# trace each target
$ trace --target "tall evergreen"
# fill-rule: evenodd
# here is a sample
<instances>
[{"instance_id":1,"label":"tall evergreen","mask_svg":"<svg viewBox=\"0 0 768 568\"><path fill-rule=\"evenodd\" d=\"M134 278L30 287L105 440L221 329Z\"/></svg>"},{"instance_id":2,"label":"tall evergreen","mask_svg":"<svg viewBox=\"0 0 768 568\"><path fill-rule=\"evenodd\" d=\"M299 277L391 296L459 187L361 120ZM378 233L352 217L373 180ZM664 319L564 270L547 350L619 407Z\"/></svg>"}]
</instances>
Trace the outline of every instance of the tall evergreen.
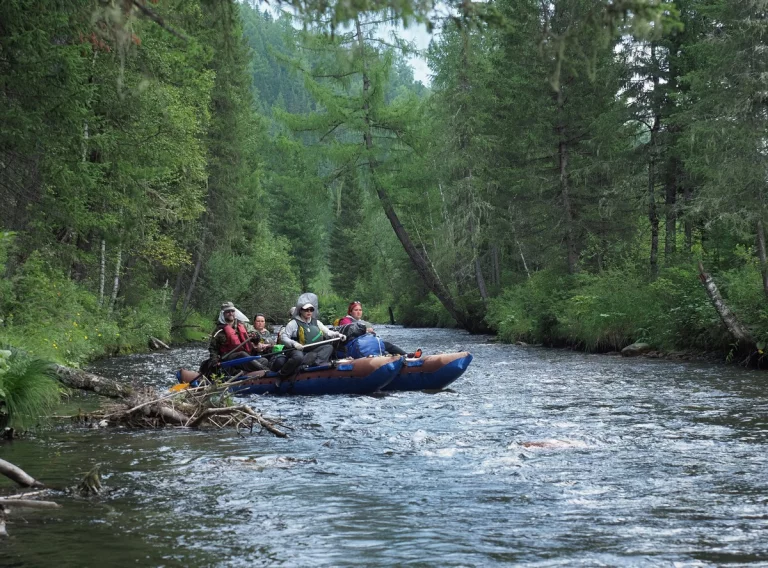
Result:
<instances>
[{"instance_id":1,"label":"tall evergreen","mask_svg":"<svg viewBox=\"0 0 768 568\"><path fill-rule=\"evenodd\" d=\"M768 128L766 97L768 62L764 55L768 41L768 21L765 16L767 6L766 2L739 1L726 4L702 0L693 6L702 18L703 33L687 46L691 66L683 78L687 89L683 96L683 104L677 119L686 128L677 145L686 167L694 178L699 193L696 206L713 229L720 225L746 243L755 244L765 274L765 245L763 237L767 211L766 194L766 178L768 163L765 150L765 133ZM709 247L717 246L717 242L711 242Z\"/></svg>"},{"instance_id":2,"label":"tall evergreen","mask_svg":"<svg viewBox=\"0 0 768 568\"><path fill-rule=\"evenodd\" d=\"M365 211L363 204L363 193L354 171L347 170L336 186L339 197L329 241L329 267L331 274L331 281L334 291L346 298L350 298L354 294L356 282L360 279L364 280L370 276L371 256L367 249L368 243L362 234Z\"/></svg>"},{"instance_id":3,"label":"tall evergreen","mask_svg":"<svg viewBox=\"0 0 768 568\"><path fill-rule=\"evenodd\" d=\"M497 170L497 184L504 189L498 203L508 211L508 231L518 238L516 245L531 264L549 264L558 257L567 272L573 274L581 270L584 260L600 264L607 247L628 230L622 212L634 209L627 192L619 192L622 174L621 160L632 137L624 129L626 117L624 108L617 96L624 82L624 68L614 55L613 45L600 43L583 22L594 5L586 0L562 0L546 6L525 0L513 0L500 5L512 24L499 34L500 49L495 53L492 87L495 93L504 93L496 107L495 133L504 151L503 161ZM543 40L536 22L544 21L551 34ZM562 37L568 37L570 52L563 53Z\"/></svg>"}]
</instances>

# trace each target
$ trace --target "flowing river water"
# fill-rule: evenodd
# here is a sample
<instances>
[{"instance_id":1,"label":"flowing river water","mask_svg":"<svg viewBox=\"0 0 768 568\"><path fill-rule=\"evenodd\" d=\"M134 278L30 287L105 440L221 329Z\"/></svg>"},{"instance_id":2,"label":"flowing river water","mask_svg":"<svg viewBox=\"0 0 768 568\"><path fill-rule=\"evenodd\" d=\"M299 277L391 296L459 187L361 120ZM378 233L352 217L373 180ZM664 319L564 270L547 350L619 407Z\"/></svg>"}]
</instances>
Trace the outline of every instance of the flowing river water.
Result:
<instances>
[{"instance_id":1,"label":"flowing river water","mask_svg":"<svg viewBox=\"0 0 768 568\"><path fill-rule=\"evenodd\" d=\"M8 538L0 542L0 566L495 566L768 566L768 390L765 373L709 364L623 358L500 344L458 331L380 328L383 337L410 350L419 346L428 352L468 349L476 356L468 371L449 390L434 394L407 392L382 396L262 397L249 402L268 415L283 417L294 429L287 440L264 433L241 436L232 431L162 431L88 430L68 426L42 432L36 438L0 445L0 455L54 487L71 486L96 463L101 464L104 485L112 490L106 497L90 500L59 494L60 511L13 516ZM136 375L157 386L170 386L172 369L195 366L204 355L203 348L183 348L164 353L116 358L94 365L94 371L125 380ZM69 407L93 402L75 398Z\"/></svg>"}]
</instances>

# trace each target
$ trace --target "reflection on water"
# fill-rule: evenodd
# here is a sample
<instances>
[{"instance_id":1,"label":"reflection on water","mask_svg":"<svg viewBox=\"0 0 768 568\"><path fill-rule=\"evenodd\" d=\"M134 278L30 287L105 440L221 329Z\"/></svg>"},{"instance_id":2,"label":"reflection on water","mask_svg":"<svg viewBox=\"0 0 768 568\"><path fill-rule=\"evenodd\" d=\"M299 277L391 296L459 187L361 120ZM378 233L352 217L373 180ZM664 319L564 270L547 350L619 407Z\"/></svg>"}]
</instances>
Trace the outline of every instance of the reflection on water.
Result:
<instances>
[{"instance_id":1,"label":"reflection on water","mask_svg":"<svg viewBox=\"0 0 768 568\"><path fill-rule=\"evenodd\" d=\"M468 372L445 393L398 393L374 397L254 398L251 403L267 414L284 417L295 429L290 440L278 439L265 434L240 437L233 432L59 430L1 447L0 454L55 487L67 487L95 463L101 463L105 484L115 491L96 502L60 495L64 508L54 514L31 514L9 526L10 536L0 552L1 566L92 566L115 565L179 566L324 565L329 566L378 565L469 566L513 564L551 566L668 566L765 565L768 561L768 405L763 374L718 366L618 358L494 344L488 338L446 330L410 330L383 327L381 333L398 345L430 351L471 350L476 357ZM205 354L198 348L100 362L97 372L125 379L138 375L159 386L170 385L173 368L195 365Z\"/></svg>"}]
</instances>

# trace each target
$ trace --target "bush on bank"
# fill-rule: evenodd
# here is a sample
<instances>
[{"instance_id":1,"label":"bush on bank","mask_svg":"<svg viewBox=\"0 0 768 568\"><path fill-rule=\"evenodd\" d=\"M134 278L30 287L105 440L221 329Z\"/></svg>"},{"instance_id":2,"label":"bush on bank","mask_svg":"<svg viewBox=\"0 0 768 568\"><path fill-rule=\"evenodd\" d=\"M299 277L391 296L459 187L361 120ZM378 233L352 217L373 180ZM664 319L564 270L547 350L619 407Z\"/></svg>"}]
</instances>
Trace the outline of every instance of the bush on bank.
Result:
<instances>
[{"instance_id":1,"label":"bush on bank","mask_svg":"<svg viewBox=\"0 0 768 568\"><path fill-rule=\"evenodd\" d=\"M43 359L32 357L13 347L4 346L0 351L0 427L10 426L15 428L24 429L35 425L39 416L54 408L59 398L59 385L54 377L51 364Z\"/></svg>"},{"instance_id":2,"label":"bush on bank","mask_svg":"<svg viewBox=\"0 0 768 568\"><path fill-rule=\"evenodd\" d=\"M646 342L661 350L728 351L732 342L699 281L695 267L671 267L662 271L656 280L650 281L642 271L630 268L608 270L597 274L562 275L552 271L539 271L522 284L505 289L501 295L490 302L487 320L503 341L537 343L553 346L566 346L596 352L618 351L630 343L638 341ZM768 337L768 311L760 284L760 272L754 264L718 275L718 284L730 307L754 333L756 337Z\"/></svg>"},{"instance_id":3,"label":"bush on bank","mask_svg":"<svg viewBox=\"0 0 768 568\"><path fill-rule=\"evenodd\" d=\"M102 355L132 352L144 348L150 335L165 341L170 339L170 314L163 304L167 301L162 292L148 292L139 304L110 312L107 306L100 306L97 296L69 279L59 270L52 267L37 253L33 253L6 284L7 293L0 302L0 342L25 350L31 355L68 365L77 365Z\"/></svg>"}]
</instances>

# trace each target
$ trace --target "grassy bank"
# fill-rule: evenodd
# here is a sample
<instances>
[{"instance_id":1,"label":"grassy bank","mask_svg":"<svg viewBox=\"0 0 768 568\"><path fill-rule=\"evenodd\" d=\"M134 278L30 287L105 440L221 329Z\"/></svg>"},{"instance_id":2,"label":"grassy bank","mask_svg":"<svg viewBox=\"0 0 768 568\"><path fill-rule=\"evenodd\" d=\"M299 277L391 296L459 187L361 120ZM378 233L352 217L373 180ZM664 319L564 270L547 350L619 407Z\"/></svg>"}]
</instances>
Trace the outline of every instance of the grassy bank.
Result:
<instances>
[{"instance_id":1,"label":"grassy bank","mask_svg":"<svg viewBox=\"0 0 768 568\"><path fill-rule=\"evenodd\" d=\"M0 343L22 349L32 355L67 365L80 365L92 359L107 355L124 354L144 350L151 335L165 342L187 339L200 339L202 330L184 326L176 338L172 337L168 290L149 292L138 305L111 310L93 294L48 266L42 260L33 257L28 260L12 281L4 281L5 286L0 314ZM186 326L204 325L198 316L189 317Z\"/></svg>"},{"instance_id":2,"label":"grassy bank","mask_svg":"<svg viewBox=\"0 0 768 568\"><path fill-rule=\"evenodd\" d=\"M697 271L692 266L664 269L657 279L651 281L641 271L628 268L605 271L598 274L561 275L548 271L537 272L524 282L508 288L490 303L487 320L503 341L537 343L552 346L565 346L592 352L617 351L634 342L645 342L662 351L688 350L705 352L718 351L726 355L733 350L733 339L726 331L699 281ZM740 269L718 274L718 284L731 308L753 332L758 341L768 336L768 311L760 283L760 275L756 265L750 264Z\"/></svg>"}]
</instances>

